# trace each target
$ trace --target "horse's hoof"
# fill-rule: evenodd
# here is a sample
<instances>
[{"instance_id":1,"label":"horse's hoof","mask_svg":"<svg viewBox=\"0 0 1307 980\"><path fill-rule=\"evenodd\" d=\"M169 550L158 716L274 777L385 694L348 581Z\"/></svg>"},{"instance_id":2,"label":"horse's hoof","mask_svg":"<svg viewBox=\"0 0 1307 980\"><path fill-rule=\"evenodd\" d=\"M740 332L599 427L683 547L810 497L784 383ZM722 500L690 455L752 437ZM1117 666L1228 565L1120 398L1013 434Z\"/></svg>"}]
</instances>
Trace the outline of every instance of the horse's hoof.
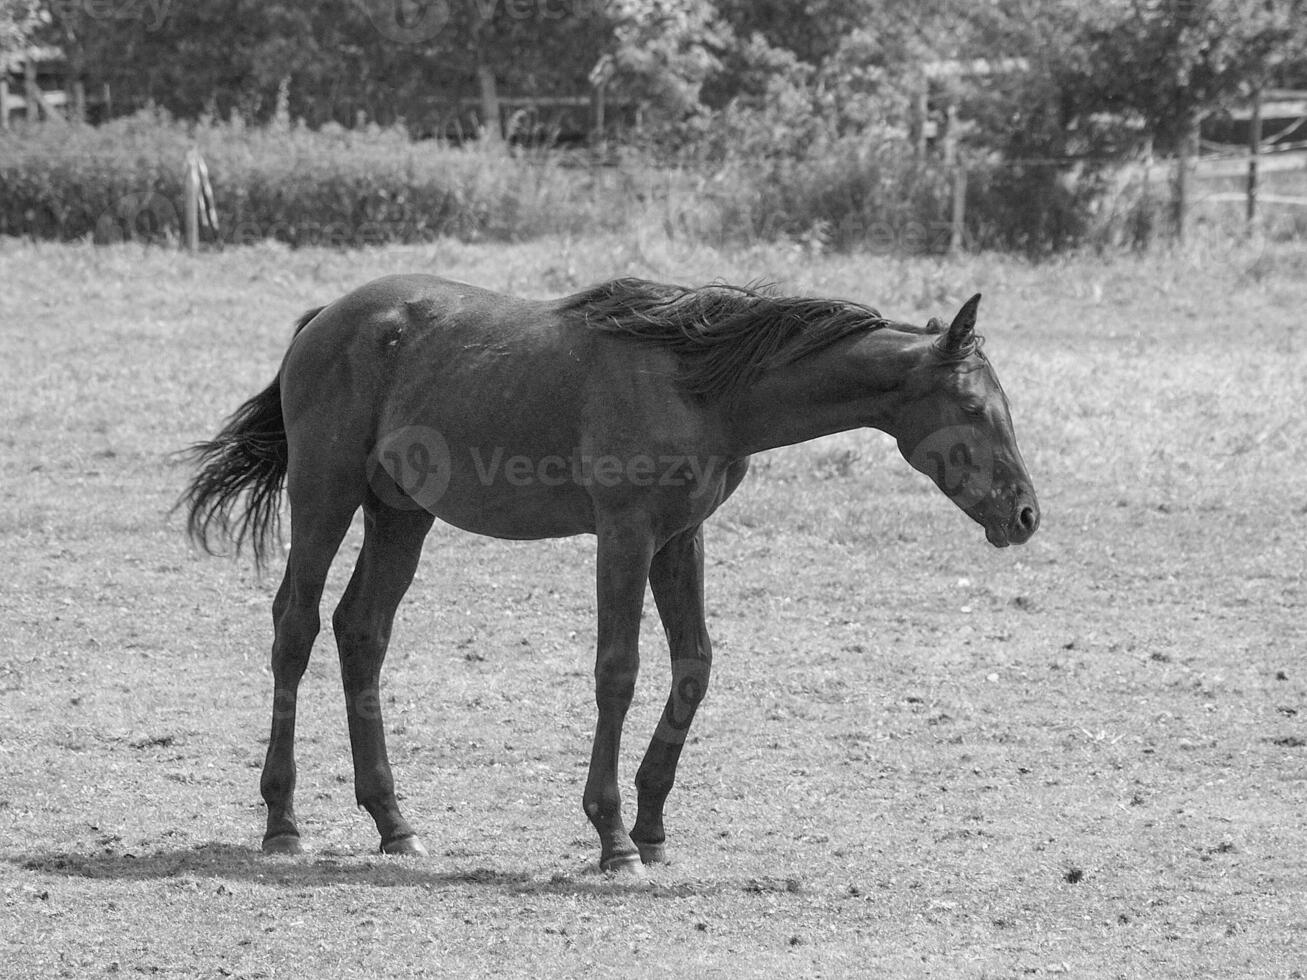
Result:
<instances>
[{"instance_id":1,"label":"horse's hoof","mask_svg":"<svg viewBox=\"0 0 1307 980\"><path fill-rule=\"evenodd\" d=\"M305 852L299 836L295 834L280 834L263 839L262 848L263 853L267 855L298 855Z\"/></svg>"},{"instance_id":2,"label":"horse's hoof","mask_svg":"<svg viewBox=\"0 0 1307 980\"><path fill-rule=\"evenodd\" d=\"M427 857L429 853L427 849L422 843L419 837L415 835L410 835L382 843L380 850L383 854L417 857Z\"/></svg>"},{"instance_id":3,"label":"horse's hoof","mask_svg":"<svg viewBox=\"0 0 1307 980\"><path fill-rule=\"evenodd\" d=\"M646 874L640 854L635 853L613 855L600 861L600 870L606 874L626 876L633 876L637 878L643 878Z\"/></svg>"},{"instance_id":4,"label":"horse's hoof","mask_svg":"<svg viewBox=\"0 0 1307 980\"><path fill-rule=\"evenodd\" d=\"M648 843L636 841L640 859L643 864L662 864L667 862L665 844L664 842Z\"/></svg>"}]
</instances>

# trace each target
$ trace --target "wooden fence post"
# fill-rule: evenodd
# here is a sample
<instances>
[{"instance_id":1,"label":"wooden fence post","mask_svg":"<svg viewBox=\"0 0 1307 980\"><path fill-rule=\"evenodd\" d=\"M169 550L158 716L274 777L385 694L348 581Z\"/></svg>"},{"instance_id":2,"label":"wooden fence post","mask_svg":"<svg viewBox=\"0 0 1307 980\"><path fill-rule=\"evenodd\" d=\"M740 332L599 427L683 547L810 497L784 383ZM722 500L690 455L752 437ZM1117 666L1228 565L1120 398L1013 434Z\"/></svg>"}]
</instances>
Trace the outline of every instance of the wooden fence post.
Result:
<instances>
[{"instance_id":1,"label":"wooden fence post","mask_svg":"<svg viewBox=\"0 0 1307 980\"><path fill-rule=\"evenodd\" d=\"M26 119L29 123L41 117L49 120L50 112L41 96L37 81L35 62L29 56L23 64L25 111Z\"/></svg>"},{"instance_id":2,"label":"wooden fence post","mask_svg":"<svg viewBox=\"0 0 1307 980\"><path fill-rule=\"evenodd\" d=\"M85 86L83 81L79 78L73 80L68 87L68 106L71 120L80 123L85 123L87 116L86 110L87 108Z\"/></svg>"},{"instance_id":3,"label":"wooden fence post","mask_svg":"<svg viewBox=\"0 0 1307 980\"><path fill-rule=\"evenodd\" d=\"M1138 224L1133 232L1127 231L1137 243L1141 241L1141 234L1151 239L1155 232L1152 228L1154 211L1153 186L1152 188L1154 158L1153 151L1153 137L1150 133L1145 136L1142 153L1141 170L1141 198L1138 206L1140 218L1144 224L1142 229ZM1127 222L1128 227L1136 222ZM1149 228L1146 233L1143 228Z\"/></svg>"},{"instance_id":4,"label":"wooden fence post","mask_svg":"<svg viewBox=\"0 0 1307 980\"><path fill-rule=\"evenodd\" d=\"M1186 236L1191 200L1191 185L1193 162L1199 147L1199 131L1200 121L1197 112L1191 112L1184 131L1180 139L1176 163L1176 174L1174 192L1175 237L1178 242L1183 243Z\"/></svg>"},{"instance_id":5,"label":"wooden fence post","mask_svg":"<svg viewBox=\"0 0 1307 980\"><path fill-rule=\"evenodd\" d=\"M184 239L187 250L195 254L199 248L199 229L202 224L209 229L217 242L220 229L215 197L209 176L207 165L199 151L198 145L193 145L186 153L183 181L184 196L183 210Z\"/></svg>"},{"instance_id":6,"label":"wooden fence post","mask_svg":"<svg viewBox=\"0 0 1307 980\"><path fill-rule=\"evenodd\" d=\"M185 248L192 253L198 252L199 244L199 205L200 185L198 151L192 147L186 154L184 181L184 207L183 212Z\"/></svg>"},{"instance_id":7,"label":"wooden fence post","mask_svg":"<svg viewBox=\"0 0 1307 980\"><path fill-rule=\"evenodd\" d=\"M950 231L948 251L953 254L962 248L964 235L966 183L967 175L958 144L958 119L956 98L950 93L945 112L945 126L942 139L943 163L951 179L951 202Z\"/></svg>"},{"instance_id":8,"label":"wooden fence post","mask_svg":"<svg viewBox=\"0 0 1307 980\"><path fill-rule=\"evenodd\" d=\"M918 161L925 161L927 154L927 132L929 116L929 82L928 78L923 78L914 94L911 129L914 158Z\"/></svg>"},{"instance_id":9,"label":"wooden fence post","mask_svg":"<svg viewBox=\"0 0 1307 980\"><path fill-rule=\"evenodd\" d=\"M606 114L607 106L607 89L614 72L614 61L611 55L603 54L588 73L588 80L591 90L592 121L593 127L590 140L592 149L596 150L601 156L606 155L607 142L606 138L607 124Z\"/></svg>"},{"instance_id":10,"label":"wooden fence post","mask_svg":"<svg viewBox=\"0 0 1307 980\"><path fill-rule=\"evenodd\" d=\"M1262 121L1261 114L1262 94L1259 87L1253 94L1248 140L1249 158L1247 186L1247 197L1246 218L1250 226L1255 222L1257 206L1259 156L1262 136Z\"/></svg>"},{"instance_id":11,"label":"wooden fence post","mask_svg":"<svg viewBox=\"0 0 1307 980\"><path fill-rule=\"evenodd\" d=\"M952 169L952 191L949 253L956 253L963 249L965 237L965 223L967 172L964 164L960 161L955 163Z\"/></svg>"},{"instance_id":12,"label":"wooden fence post","mask_svg":"<svg viewBox=\"0 0 1307 980\"><path fill-rule=\"evenodd\" d=\"M1177 241L1184 242L1187 221L1188 203L1188 176L1189 166L1187 133L1178 149L1173 193L1174 235Z\"/></svg>"}]
</instances>

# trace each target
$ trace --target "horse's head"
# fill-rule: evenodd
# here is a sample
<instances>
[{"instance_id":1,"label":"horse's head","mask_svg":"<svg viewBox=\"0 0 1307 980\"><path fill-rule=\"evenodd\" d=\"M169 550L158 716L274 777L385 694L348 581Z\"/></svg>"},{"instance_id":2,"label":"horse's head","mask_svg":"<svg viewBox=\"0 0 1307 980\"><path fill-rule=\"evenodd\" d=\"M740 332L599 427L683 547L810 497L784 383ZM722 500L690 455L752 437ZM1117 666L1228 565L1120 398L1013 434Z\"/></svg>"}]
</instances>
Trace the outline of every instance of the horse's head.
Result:
<instances>
[{"instance_id":1,"label":"horse's head","mask_svg":"<svg viewBox=\"0 0 1307 980\"><path fill-rule=\"evenodd\" d=\"M928 330L937 336L920 365L904 380L903 400L892 430L902 454L914 468L928 475L959 508L984 527L988 542L999 547L1027 542L1039 525L1039 506L1013 431L1007 398L989 361L981 351L981 339L975 333L976 313L980 298L979 293L966 302L946 330L940 320L932 317Z\"/></svg>"}]
</instances>

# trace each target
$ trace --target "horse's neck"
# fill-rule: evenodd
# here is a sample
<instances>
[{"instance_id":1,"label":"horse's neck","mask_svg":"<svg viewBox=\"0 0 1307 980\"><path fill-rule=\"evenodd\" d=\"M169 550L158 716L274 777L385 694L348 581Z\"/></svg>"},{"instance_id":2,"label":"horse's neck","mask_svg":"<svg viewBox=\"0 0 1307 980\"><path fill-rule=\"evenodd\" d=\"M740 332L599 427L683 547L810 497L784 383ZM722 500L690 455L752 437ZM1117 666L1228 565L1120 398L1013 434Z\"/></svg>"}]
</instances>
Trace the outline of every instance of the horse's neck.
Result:
<instances>
[{"instance_id":1,"label":"horse's neck","mask_svg":"<svg viewBox=\"0 0 1307 980\"><path fill-rule=\"evenodd\" d=\"M902 378L920 361L925 346L921 337L888 329L876 331L837 343L787 366L770 371L739 397L732 410L732 429L741 455L805 441L829 434L865 426L891 431L901 400Z\"/></svg>"}]
</instances>

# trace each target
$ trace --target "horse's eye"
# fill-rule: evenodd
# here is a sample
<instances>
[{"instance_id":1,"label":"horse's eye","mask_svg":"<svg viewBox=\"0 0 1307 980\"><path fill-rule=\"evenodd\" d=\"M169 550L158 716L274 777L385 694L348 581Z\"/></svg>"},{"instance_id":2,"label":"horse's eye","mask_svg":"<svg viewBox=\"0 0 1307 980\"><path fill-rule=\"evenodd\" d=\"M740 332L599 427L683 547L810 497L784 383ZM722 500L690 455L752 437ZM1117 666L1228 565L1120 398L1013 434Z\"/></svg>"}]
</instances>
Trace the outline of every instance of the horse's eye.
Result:
<instances>
[{"instance_id":1,"label":"horse's eye","mask_svg":"<svg viewBox=\"0 0 1307 980\"><path fill-rule=\"evenodd\" d=\"M980 417L984 415L984 406L978 403L970 403L963 406L964 414L970 417Z\"/></svg>"}]
</instances>

